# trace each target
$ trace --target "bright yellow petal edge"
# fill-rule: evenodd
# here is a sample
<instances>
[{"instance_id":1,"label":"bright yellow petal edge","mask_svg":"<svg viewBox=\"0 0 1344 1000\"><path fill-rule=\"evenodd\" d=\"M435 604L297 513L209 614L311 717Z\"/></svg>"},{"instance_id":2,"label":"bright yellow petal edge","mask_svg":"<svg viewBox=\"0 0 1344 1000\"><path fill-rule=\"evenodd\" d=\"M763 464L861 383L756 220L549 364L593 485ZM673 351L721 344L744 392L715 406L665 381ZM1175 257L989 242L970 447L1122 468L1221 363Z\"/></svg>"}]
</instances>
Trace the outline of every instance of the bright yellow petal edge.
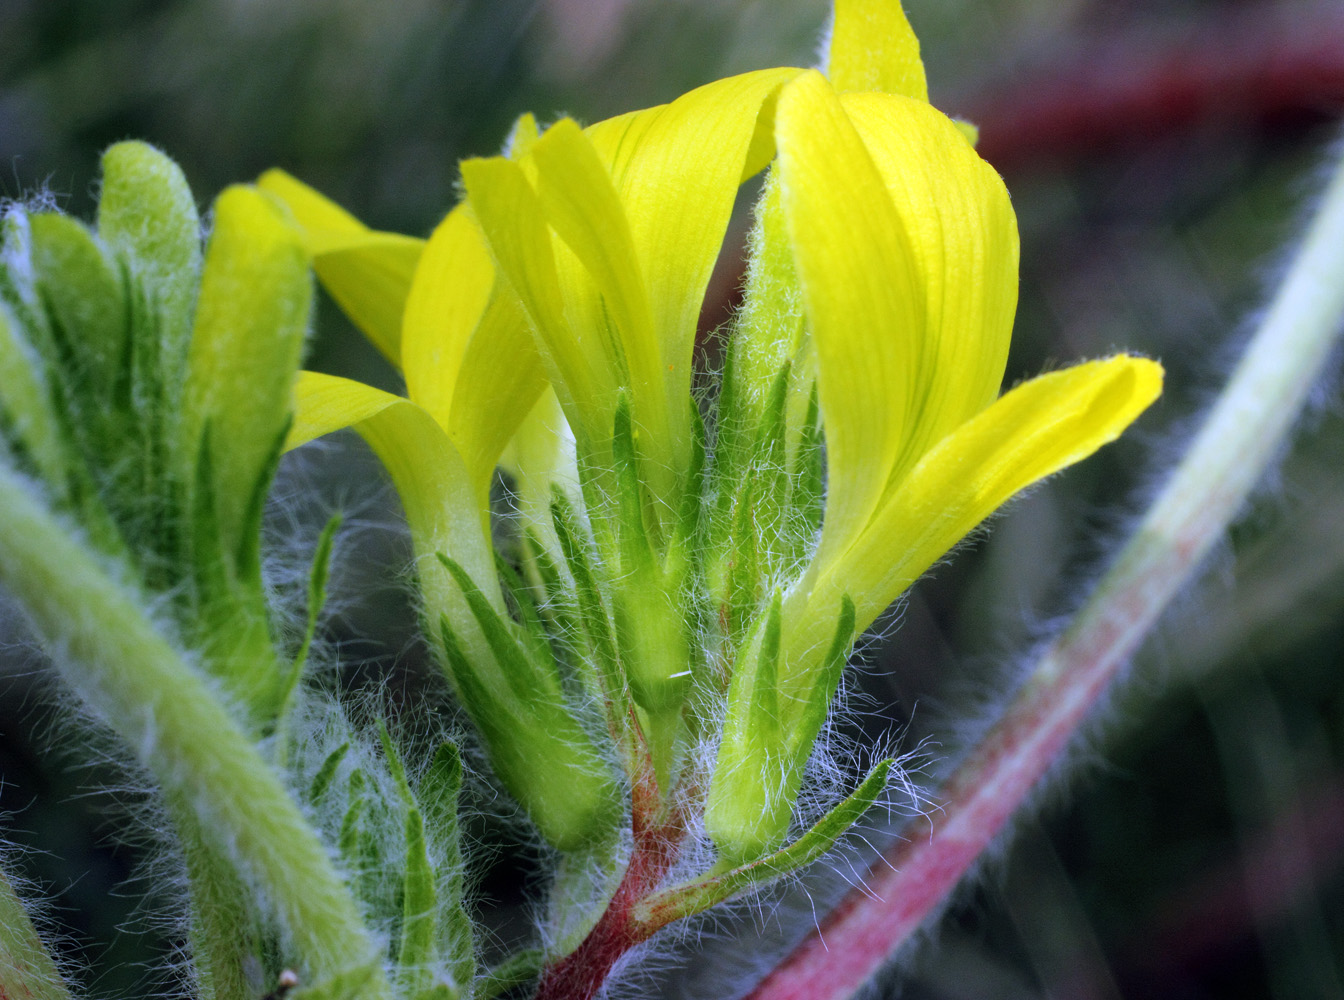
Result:
<instances>
[{"instance_id":1,"label":"bright yellow petal edge","mask_svg":"<svg viewBox=\"0 0 1344 1000\"><path fill-rule=\"evenodd\" d=\"M402 313L425 240L370 229L323 195L279 169L271 169L258 178L257 186L283 204L290 212L313 263L313 269L329 294L393 365L399 366Z\"/></svg>"},{"instance_id":2,"label":"bright yellow petal edge","mask_svg":"<svg viewBox=\"0 0 1344 1000\"><path fill-rule=\"evenodd\" d=\"M836 608L847 593L856 604L856 629L862 631L936 561L1006 501L1029 486L1085 458L1118 437L1161 393L1164 372L1159 362L1121 354L1041 376L1017 386L935 445L895 488L848 551L822 569L816 585L807 596L791 595L805 607L789 640L789 648L805 661L815 658L806 652L829 641Z\"/></svg>"}]
</instances>

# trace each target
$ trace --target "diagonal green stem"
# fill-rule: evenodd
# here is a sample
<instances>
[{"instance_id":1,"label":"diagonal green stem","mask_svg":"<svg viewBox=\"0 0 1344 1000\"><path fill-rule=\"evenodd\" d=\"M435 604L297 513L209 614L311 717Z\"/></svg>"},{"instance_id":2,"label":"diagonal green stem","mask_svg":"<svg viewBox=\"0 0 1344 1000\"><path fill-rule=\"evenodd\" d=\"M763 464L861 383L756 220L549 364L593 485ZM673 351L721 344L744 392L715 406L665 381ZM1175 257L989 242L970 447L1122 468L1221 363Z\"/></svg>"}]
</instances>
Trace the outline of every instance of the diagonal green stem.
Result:
<instances>
[{"instance_id":1,"label":"diagonal green stem","mask_svg":"<svg viewBox=\"0 0 1344 1000\"><path fill-rule=\"evenodd\" d=\"M153 626L132 591L115 582L88 551L30 493L19 476L0 465L0 580L17 598L67 681L107 720L156 779L171 802L190 810L212 849L231 859L286 933L306 982L318 980L349 968L377 962L379 952L361 922L355 902L331 864L326 851L278 779L209 688ZM388 987L378 974L363 996L386 996Z\"/></svg>"},{"instance_id":2,"label":"diagonal green stem","mask_svg":"<svg viewBox=\"0 0 1344 1000\"><path fill-rule=\"evenodd\" d=\"M1112 568L1065 632L1046 649L1023 688L978 747L961 763L923 819L868 873L864 892L851 892L828 918L756 987L748 1000L843 1000L853 996L940 906L965 873L996 838L1062 752L1178 590L1190 580L1281 449L1334 347L1344 321L1344 164L1339 164L1299 253L1252 342L1195 441Z\"/></svg>"}]
</instances>

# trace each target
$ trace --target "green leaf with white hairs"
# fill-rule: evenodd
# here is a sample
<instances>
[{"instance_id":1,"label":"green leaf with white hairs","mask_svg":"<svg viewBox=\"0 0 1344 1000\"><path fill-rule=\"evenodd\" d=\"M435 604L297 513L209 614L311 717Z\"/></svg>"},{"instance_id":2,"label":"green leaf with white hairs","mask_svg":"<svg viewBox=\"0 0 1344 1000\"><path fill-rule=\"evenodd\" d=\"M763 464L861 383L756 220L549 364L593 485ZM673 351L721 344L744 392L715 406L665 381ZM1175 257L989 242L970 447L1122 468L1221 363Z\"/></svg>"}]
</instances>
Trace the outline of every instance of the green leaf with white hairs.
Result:
<instances>
[{"instance_id":1,"label":"green leaf with white hairs","mask_svg":"<svg viewBox=\"0 0 1344 1000\"><path fill-rule=\"evenodd\" d=\"M51 488L59 491L64 488L67 457L61 434L58 417L51 407L50 391L43 376L43 361L29 342L11 310L0 299L0 432L9 437Z\"/></svg>"},{"instance_id":2,"label":"green leaf with white hairs","mask_svg":"<svg viewBox=\"0 0 1344 1000\"><path fill-rule=\"evenodd\" d=\"M102 157L102 181L98 213L98 233L104 243L121 257L144 299L132 299L132 330L137 354L152 364L151 372L168 392L168 401L175 400L178 381L182 379L202 265L200 221L195 202L183 172L173 160L144 142L120 142L109 148Z\"/></svg>"},{"instance_id":3,"label":"green leaf with white hairs","mask_svg":"<svg viewBox=\"0 0 1344 1000\"><path fill-rule=\"evenodd\" d=\"M701 912L755 887L759 887L800 870L823 856L844 836L881 797L895 762L889 759L879 763L854 792L829 812L793 843L767 856L712 876L662 890L647 897L635 906L634 918L638 921L660 927L672 921Z\"/></svg>"},{"instance_id":4,"label":"green leaf with white hairs","mask_svg":"<svg viewBox=\"0 0 1344 1000\"><path fill-rule=\"evenodd\" d=\"M29 918L27 912L4 872L0 868L0 997L24 998L28 1000L71 1000L70 994L56 965Z\"/></svg>"},{"instance_id":5,"label":"green leaf with white hairs","mask_svg":"<svg viewBox=\"0 0 1344 1000\"><path fill-rule=\"evenodd\" d=\"M438 938L442 961L456 984L464 986L473 982L476 967L473 924L464 906L465 874L458 809L463 773L460 755L454 743L445 742L439 746L429 767L420 780L417 797L424 819L424 830L432 855L437 857Z\"/></svg>"}]
</instances>

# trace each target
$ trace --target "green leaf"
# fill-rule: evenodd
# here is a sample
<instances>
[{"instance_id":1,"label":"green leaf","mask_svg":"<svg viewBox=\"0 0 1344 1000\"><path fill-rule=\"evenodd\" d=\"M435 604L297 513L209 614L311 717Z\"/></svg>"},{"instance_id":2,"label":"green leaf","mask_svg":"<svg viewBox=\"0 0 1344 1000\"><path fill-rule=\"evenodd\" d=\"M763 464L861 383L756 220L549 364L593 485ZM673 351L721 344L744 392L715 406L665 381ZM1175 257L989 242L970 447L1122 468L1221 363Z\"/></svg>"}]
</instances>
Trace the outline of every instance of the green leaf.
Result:
<instances>
[{"instance_id":1,"label":"green leaf","mask_svg":"<svg viewBox=\"0 0 1344 1000\"><path fill-rule=\"evenodd\" d=\"M9 308L0 299L0 428L30 460L33 466L53 490L64 491L67 458L61 436L59 420L51 405L51 398L44 378L42 360L24 336L17 320Z\"/></svg>"},{"instance_id":2,"label":"green leaf","mask_svg":"<svg viewBox=\"0 0 1344 1000\"><path fill-rule=\"evenodd\" d=\"M885 788L894 760L884 760L877 765L854 792L823 817L795 842L768 856L717 875L666 889L651 895L635 906L634 920L654 929L681 918L702 912L753 887L760 886L800 870L825 854L862 816L878 799Z\"/></svg>"},{"instance_id":3,"label":"green leaf","mask_svg":"<svg viewBox=\"0 0 1344 1000\"><path fill-rule=\"evenodd\" d=\"M343 743L327 756L315 775L309 787L308 798L309 802L314 805L318 804L325 795L334 779L339 766L352 747L348 741Z\"/></svg>"},{"instance_id":4,"label":"green leaf","mask_svg":"<svg viewBox=\"0 0 1344 1000\"><path fill-rule=\"evenodd\" d=\"M319 537L310 571L308 590L307 619L304 636L289 673L282 685L279 695L279 702L282 714L300 680L316 631L319 618L327 598L327 585L335 537L343 522L343 516L338 512L328 520Z\"/></svg>"},{"instance_id":5,"label":"green leaf","mask_svg":"<svg viewBox=\"0 0 1344 1000\"><path fill-rule=\"evenodd\" d=\"M152 363L152 375L167 388L172 402L183 377L202 262L200 222L191 190L180 168L167 156L143 142L121 142L110 147L102 157L102 182L98 214L98 232L104 243L127 263L132 283L138 285L145 299L132 298L131 326L137 354ZM135 314L143 306L148 314Z\"/></svg>"},{"instance_id":6,"label":"green leaf","mask_svg":"<svg viewBox=\"0 0 1344 1000\"><path fill-rule=\"evenodd\" d=\"M0 869L0 997L25 998L29 1000L70 1000L70 994L56 965L37 933L27 913L4 872Z\"/></svg>"},{"instance_id":7,"label":"green leaf","mask_svg":"<svg viewBox=\"0 0 1344 1000\"><path fill-rule=\"evenodd\" d=\"M438 855L439 947L454 981L463 986L472 982L475 972L474 926L464 907L465 873L458 816L458 803L463 774L460 756L455 744L445 742L441 744L420 783L418 799L425 823L425 834L430 846Z\"/></svg>"}]
</instances>

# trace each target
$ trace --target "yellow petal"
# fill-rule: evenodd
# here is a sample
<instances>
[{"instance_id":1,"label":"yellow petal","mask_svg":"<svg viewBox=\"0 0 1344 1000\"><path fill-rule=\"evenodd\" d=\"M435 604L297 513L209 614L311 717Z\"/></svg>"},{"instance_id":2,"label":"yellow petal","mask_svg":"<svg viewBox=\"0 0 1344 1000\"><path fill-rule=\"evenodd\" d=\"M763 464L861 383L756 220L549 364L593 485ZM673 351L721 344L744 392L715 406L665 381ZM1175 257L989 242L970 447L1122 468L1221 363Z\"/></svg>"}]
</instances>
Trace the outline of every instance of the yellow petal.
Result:
<instances>
[{"instance_id":1,"label":"yellow petal","mask_svg":"<svg viewBox=\"0 0 1344 1000\"><path fill-rule=\"evenodd\" d=\"M925 316L923 288L907 233L889 198L882 178L833 90L821 75L811 71L787 85L779 98L777 133L781 197L801 283L805 309L816 350L819 393L827 440L828 494L824 527L816 564L845 549L870 518L885 491L889 472L901 453L917 396Z\"/></svg>"},{"instance_id":2,"label":"yellow petal","mask_svg":"<svg viewBox=\"0 0 1344 1000\"><path fill-rule=\"evenodd\" d=\"M347 315L395 366L400 364L400 340L403 309L425 240L371 230L324 196L282 171L274 169L263 174L257 185L285 203L299 227L305 249L313 259L313 267L324 287Z\"/></svg>"},{"instance_id":3,"label":"yellow petal","mask_svg":"<svg viewBox=\"0 0 1344 1000\"><path fill-rule=\"evenodd\" d=\"M572 120L564 119L554 125L530 147L537 169L536 193L550 225L583 267L584 276L563 268L560 277L574 316L591 329L614 325L615 329L599 340L608 352L607 368L620 380L609 387L613 407L617 388L629 384L638 424L660 441L668 436L667 402L663 395L660 367L661 351L653 324L643 269L631 235L624 208L607 171L592 144Z\"/></svg>"},{"instance_id":4,"label":"yellow petal","mask_svg":"<svg viewBox=\"0 0 1344 1000\"><path fill-rule=\"evenodd\" d=\"M1156 362L1122 355L1048 374L1018 386L937 444L888 498L872 522L847 553L827 568L806 600L807 611L798 617L789 648L798 652L826 642L842 594L848 593L856 603L857 629L865 628L933 563L1010 497L1033 483L1083 459L1118 436L1160 394L1163 372Z\"/></svg>"},{"instance_id":5,"label":"yellow petal","mask_svg":"<svg viewBox=\"0 0 1344 1000\"><path fill-rule=\"evenodd\" d=\"M467 349L462 368L463 374L454 393L448 428L450 436L461 451L477 484L478 495L487 496L494 470L502 453L548 384L535 345L516 299L497 288Z\"/></svg>"},{"instance_id":6,"label":"yellow petal","mask_svg":"<svg viewBox=\"0 0 1344 1000\"><path fill-rule=\"evenodd\" d=\"M888 484L895 484L934 443L996 399L1002 380L1017 301L1019 243L1015 216L1001 178L975 152L953 122L926 103L884 94L845 94L842 104L876 166L908 242L915 273L925 301L924 329L887 335L921 336L920 365L901 454L891 469Z\"/></svg>"},{"instance_id":7,"label":"yellow petal","mask_svg":"<svg viewBox=\"0 0 1344 1000\"><path fill-rule=\"evenodd\" d=\"M679 417L690 388L693 343L705 291L719 253L740 183L763 168L773 156L774 100L780 87L799 72L785 68L746 73L702 86L665 105L626 114L591 126L586 132L610 174L627 216L633 246L648 284L648 297L660 346L663 375L670 412Z\"/></svg>"},{"instance_id":8,"label":"yellow petal","mask_svg":"<svg viewBox=\"0 0 1344 1000\"><path fill-rule=\"evenodd\" d=\"M285 447L289 449L346 426L357 431L377 454L397 487L411 532L427 600L434 597L431 607L459 606L461 598L439 564L435 553L445 552L457 560L498 607L503 610L488 536L472 480L460 453L428 412L406 399L351 380L306 371L301 373L295 385L296 417ZM470 618L463 605L463 619Z\"/></svg>"},{"instance_id":9,"label":"yellow petal","mask_svg":"<svg viewBox=\"0 0 1344 1000\"><path fill-rule=\"evenodd\" d=\"M494 268L478 228L463 204L458 206L440 223L427 242L406 301L400 350L409 398L430 413L441 426L447 431L455 388L462 373L462 362L472 337L486 309L494 283Z\"/></svg>"},{"instance_id":10,"label":"yellow petal","mask_svg":"<svg viewBox=\"0 0 1344 1000\"><path fill-rule=\"evenodd\" d=\"M927 84L918 41L902 9L900 0L836 0L834 20L827 49L826 73L838 91L879 91L927 101Z\"/></svg>"},{"instance_id":11,"label":"yellow petal","mask_svg":"<svg viewBox=\"0 0 1344 1000\"><path fill-rule=\"evenodd\" d=\"M580 337L571 325L557 270L556 255L542 206L521 166L506 158L464 160L461 169L470 202L486 239L499 274L517 297L532 330L544 369L576 431L594 442L610 436L610 423L601 416L615 405L613 389L621 383L611 369L611 353L602 340L605 330L586 330Z\"/></svg>"}]
</instances>

